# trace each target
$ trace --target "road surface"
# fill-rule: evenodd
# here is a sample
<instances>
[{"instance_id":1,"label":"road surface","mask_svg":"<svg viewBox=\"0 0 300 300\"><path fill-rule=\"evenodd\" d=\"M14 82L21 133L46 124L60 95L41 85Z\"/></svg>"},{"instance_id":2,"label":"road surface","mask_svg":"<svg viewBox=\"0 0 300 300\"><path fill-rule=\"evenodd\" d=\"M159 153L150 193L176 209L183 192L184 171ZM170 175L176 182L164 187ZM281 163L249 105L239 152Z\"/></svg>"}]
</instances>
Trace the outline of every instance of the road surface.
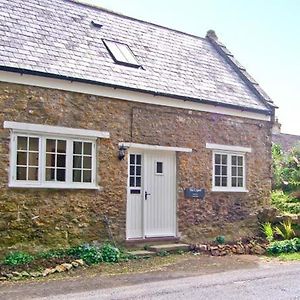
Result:
<instances>
[{"instance_id":1,"label":"road surface","mask_svg":"<svg viewBox=\"0 0 300 300\"><path fill-rule=\"evenodd\" d=\"M155 282L113 288L99 289L77 293L65 294L61 291L61 295L50 296L43 298L33 298L40 300L64 300L68 299L73 300L120 299L154 299L158 300L163 299L177 300L202 299L262 299L266 300L270 299L274 300L279 299L300 299L300 261L295 263L277 264L271 264L251 269L245 269L213 274Z\"/></svg>"}]
</instances>

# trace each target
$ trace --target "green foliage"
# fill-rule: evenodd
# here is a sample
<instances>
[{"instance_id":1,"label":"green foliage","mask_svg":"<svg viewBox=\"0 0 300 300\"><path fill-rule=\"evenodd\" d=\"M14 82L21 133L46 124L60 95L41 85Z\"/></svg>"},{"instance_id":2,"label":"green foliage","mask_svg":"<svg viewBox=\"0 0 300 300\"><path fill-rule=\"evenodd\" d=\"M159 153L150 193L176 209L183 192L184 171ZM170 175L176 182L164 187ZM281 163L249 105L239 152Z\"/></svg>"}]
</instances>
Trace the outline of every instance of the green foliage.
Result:
<instances>
[{"instance_id":1,"label":"green foliage","mask_svg":"<svg viewBox=\"0 0 300 300\"><path fill-rule=\"evenodd\" d=\"M73 247L68 250L67 249L67 254L75 257L81 259L83 259L88 265L97 264L103 261L101 250L99 247L87 244L77 246Z\"/></svg>"},{"instance_id":2,"label":"green foliage","mask_svg":"<svg viewBox=\"0 0 300 300\"><path fill-rule=\"evenodd\" d=\"M55 258L61 258L66 257L67 253L66 253L67 251L63 249L55 249L53 250L45 251L37 254L35 257L38 258L48 259Z\"/></svg>"},{"instance_id":3,"label":"green foliage","mask_svg":"<svg viewBox=\"0 0 300 300\"><path fill-rule=\"evenodd\" d=\"M262 224L262 230L264 234L265 235L268 242L272 242L274 239L274 232L272 226L273 225L269 222L265 222L267 223Z\"/></svg>"},{"instance_id":4,"label":"green foliage","mask_svg":"<svg viewBox=\"0 0 300 300\"><path fill-rule=\"evenodd\" d=\"M107 243L101 247L102 257L104 262L118 262L120 258L120 250L117 248Z\"/></svg>"},{"instance_id":5,"label":"green foliage","mask_svg":"<svg viewBox=\"0 0 300 300\"><path fill-rule=\"evenodd\" d=\"M169 252L165 250L162 250L158 252L157 255L158 256L163 257L168 256L171 254Z\"/></svg>"},{"instance_id":6,"label":"green foliage","mask_svg":"<svg viewBox=\"0 0 300 300\"><path fill-rule=\"evenodd\" d=\"M295 236L295 233L292 227L292 223L290 219L280 223L281 225L281 227L277 226L275 229L276 234L280 235L283 239L288 240Z\"/></svg>"},{"instance_id":7,"label":"green foliage","mask_svg":"<svg viewBox=\"0 0 300 300\"><path fill-rule=\"evenodd\" d=\"M272 192L271 197L271 201L274 206L282 212L292 214L300 214L300 200L291 196L291 195L280 190L276 190Z\"/></svg>"},{"instance_id":8,"label":"green foliage","mask_svg":"<svg viewBox=\"0 0 300 300\"><path fill-rule=\"evenodd\" d=\"M274 144L273 143L272 150L273 164L273 168L274 188L279 189L286 191L292 191L296 190L300 188L300 145L293 148L287 153L283 153L280 145Z\"/></svg>"},{"instance_id":9,"label":"green foliage","mask_svg":"<svg viewBox=\"0 0 300 300\"><path fill-rule=\"evenodd\" d=\"M299 252L300 250L300 238L295 238L290 240L276 241L272 242L267 249L267 251L269 254L273 254L288 253Z\"/></svg>"},{"instance_id":10,"label":"green foliage","mask_svg":"<svg viewBox=\"0 0 300 300\"><path fill-rule=\"evenodd\" d=\"M224 244L225 242L225 237L221 235L222 236L217 236L215 240L218 244Z\"/></svg>"},{"instance_id":11,"label":"green foliage","mask_svg":"<svg viewBox=\"0 0 300 300\"><path fill-rule=\"evenodd\" d=\"M4 259L4 264L8 265L13 266L21 265L31 263L29 262L33 261L34 257L27 253L18 251L19 252L12 252L6 255Z\"/></svg>"}]
</instances>

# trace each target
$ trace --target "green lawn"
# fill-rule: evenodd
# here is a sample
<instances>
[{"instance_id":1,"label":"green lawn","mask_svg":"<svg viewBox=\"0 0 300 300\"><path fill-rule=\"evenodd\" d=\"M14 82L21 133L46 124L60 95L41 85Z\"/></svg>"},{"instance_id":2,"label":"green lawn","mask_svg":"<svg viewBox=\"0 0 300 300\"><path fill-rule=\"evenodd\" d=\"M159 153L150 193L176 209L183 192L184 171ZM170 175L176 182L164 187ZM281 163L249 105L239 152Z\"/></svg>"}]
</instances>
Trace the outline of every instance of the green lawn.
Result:
<instances>
[{"instance_id":1,"label":"green lawn","mask_svg":"<svg viewBox=\"0 0 300 300\"><path fill-rule=\"evenodd\" d=\"M282 253L278 255L274 256L275 257L279 258L279 260L286 261L294 261L299 260L300 262L300 252L297 252L293 253Z\"/></svg>"}]
</instances>

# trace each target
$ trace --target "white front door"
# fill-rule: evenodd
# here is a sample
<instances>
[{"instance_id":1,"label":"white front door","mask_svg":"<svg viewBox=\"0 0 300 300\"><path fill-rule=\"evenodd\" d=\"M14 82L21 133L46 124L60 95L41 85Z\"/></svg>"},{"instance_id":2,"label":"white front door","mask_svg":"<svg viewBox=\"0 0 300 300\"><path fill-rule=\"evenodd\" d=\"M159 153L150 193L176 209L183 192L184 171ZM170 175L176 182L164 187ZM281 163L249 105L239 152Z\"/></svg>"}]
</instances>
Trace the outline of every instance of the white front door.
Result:
<instances>
[{"instance_id":1,"label":"white front door","mask_svg":"<svg viewBox=\"0 0 300 300\"><path fill-rule=\"evenodd\" d=\"M137 151L131 150L129 154L129 171L128 186L127 209L127 218L126 222L127 232L127 239L136 238L176 236L176 159L175 152L163 151Z\"/></svg>"}]
</instances>

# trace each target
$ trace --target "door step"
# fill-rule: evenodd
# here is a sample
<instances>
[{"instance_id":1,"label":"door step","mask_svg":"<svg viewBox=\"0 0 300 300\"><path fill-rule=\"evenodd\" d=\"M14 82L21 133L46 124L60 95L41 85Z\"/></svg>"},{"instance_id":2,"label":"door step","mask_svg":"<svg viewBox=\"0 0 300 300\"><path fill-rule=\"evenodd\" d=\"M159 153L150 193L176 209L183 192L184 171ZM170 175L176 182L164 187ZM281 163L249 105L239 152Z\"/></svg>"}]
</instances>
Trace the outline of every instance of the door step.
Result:
<instances>
[{"instance_id":1,"label":"door step","mask_svg":"<svg viewBox=\"0 0 300 300\"><path fill-rule=\"evenodd\" d=\"M189 250L189 246L188 244L184 244L174 243L176 244L172 244L154 245L149 247L149 250L154 252L158 253L162 251L165 251L173 253L179 251L187 251Z\"/></svg>"}]
</instances>

